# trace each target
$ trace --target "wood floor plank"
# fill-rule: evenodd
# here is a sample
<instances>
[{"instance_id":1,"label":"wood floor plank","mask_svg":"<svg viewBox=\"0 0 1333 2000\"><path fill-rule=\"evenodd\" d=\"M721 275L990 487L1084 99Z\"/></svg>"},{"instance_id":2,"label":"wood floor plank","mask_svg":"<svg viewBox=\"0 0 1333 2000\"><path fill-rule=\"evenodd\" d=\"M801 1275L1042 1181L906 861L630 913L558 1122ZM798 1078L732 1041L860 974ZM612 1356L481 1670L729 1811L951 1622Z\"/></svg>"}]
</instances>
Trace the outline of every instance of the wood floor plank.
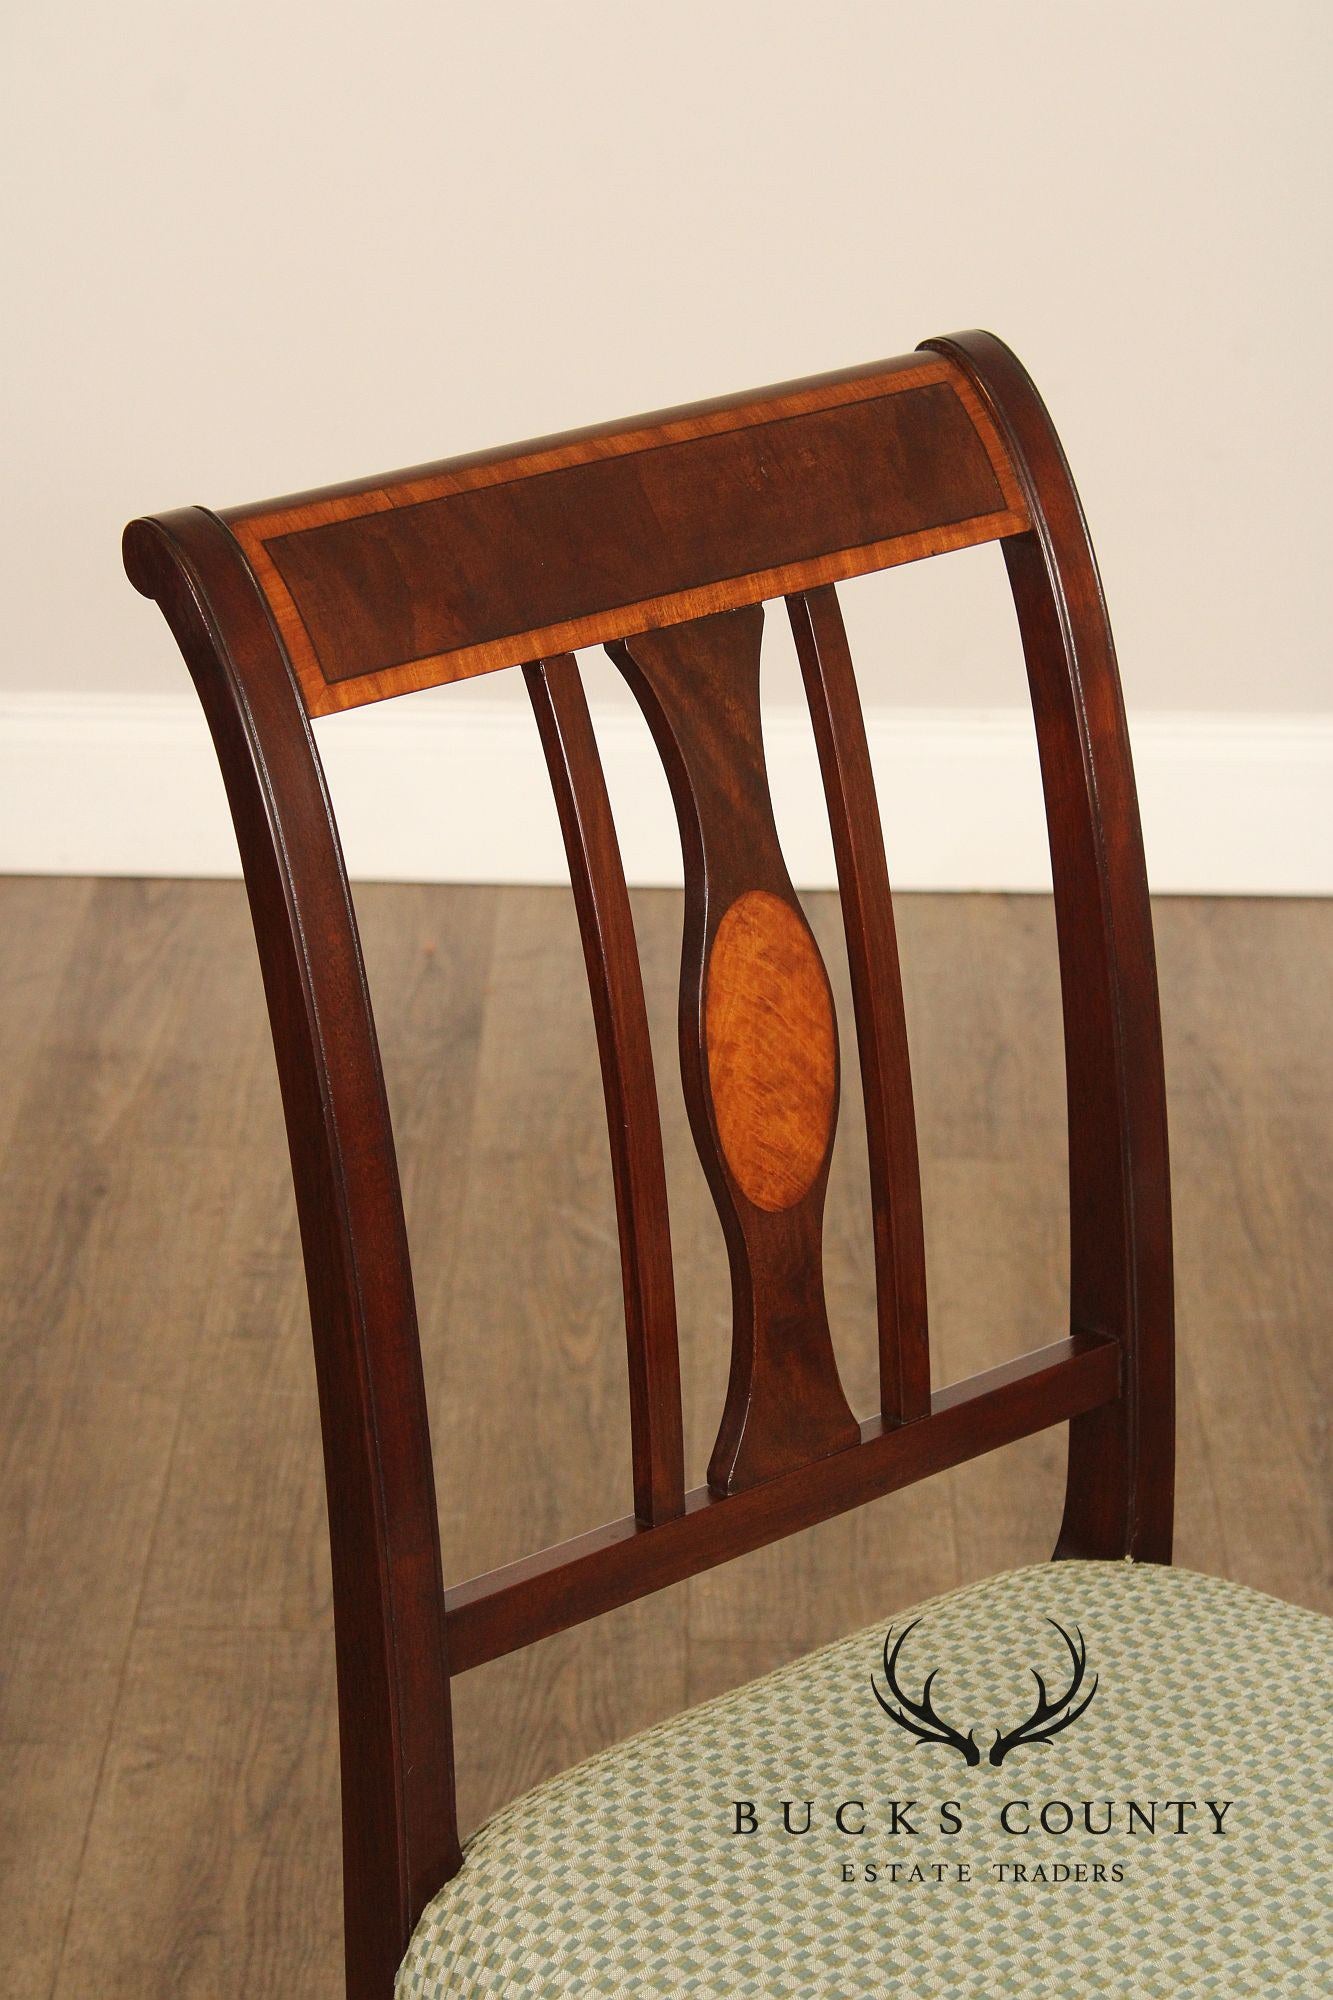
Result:
<instances>
[{"instance_id":1,"label":"wood floor plank","mask_svg":"<svg viewBox=\"0 0 1333 2000\"><path fill-rule=\"evenodd\" d=\"M216 957L226 940L219 899L183 894L178 886L100 883L86 896L58 1002L30 1047L14 1142L0 1163L0 1341L6 1392L0 1447L0 1752L10 1772L9 1811L0 1850L0 1895L19 1933L4 1963L26 1992L49 1990L115 1710L196 1333L213 1286L213 1256L238 1136L229 1116L239 1051L227 1033L200 1047L198 1008L207 992L222 1000L235 974ZM50 1907L26 1894L28 1843L38 1827ZM25 1002L25 981L4 988L4 1015ZM64 1773L57 1790L44 1773L48 1751Z\"/></svg>"},{"instance_id":2,"label":"wood floor plank","mask_svg":"<svg viewBox=\"0 0 1333 2000\"><path fill-rule=\"evenodd\" d=\"M618 1515L630 1504L627 1373L614 1206L593 1024L577 930L566 895L506 890L500 902L488 980L466 1180L452 1218L458 1251L439 1333L429 1334L432 1419L446 1569L454 1579ZM681 1593L670 1593L607 1620L459 1681L457 1692L460 1806L466 1825L511 1793L680 1706L686 1698ZM482 1479L496 1504L475 1505Z\"/></svg>"},{"instance_id":3,"label":"wood floor plank","mask_svg":"<svg viewBox=\"0 0 1333 2000\"><path fill-rule=\"evenodd\" d=\"M135 1637L55 1986L56 2000L141 2000L146 1994L205 2000L234 1995L263 2000L338 1993L341 1967L336 1721L332 1651L327 1633L170 1631L152 1627Z\"/></svg>"},{"instance_id":4,"label":"wood floor plank","mask_svg":"<svg viewBox=\"0 0 1333 2000\"><path fill-rule=\"evenodd\" d=\"M1220 1542L1213 1559L1222 1572L1294 1601L1333 1610L1329 1413L1333 1406L1333 1346L1328 1337L1328 1281L1333 1262L1333 1036L1329 1036L1333 906L1327 903L1226 903L1203 900L1166 905L1159 931L1172 1129L1180 1335L1184 1369L1198 1406L1198 1440L1216 1500ZM1193 1494L1182 1482L1182 1515L1188 1525Z\"/></svg>"},{"instance_id":5,"label":"wood floor plank","mask_svg":"<svg viewBox=\"0 0 1333 2000\"><path fill-rule=\"evenodd\" d=\"M62 1002L76 940L95 886L88 878L0 877L0 992L3 996L5 1031L4 1060L0 1068L0 1147L8 1147L18 1108L29 1081L28 1067L32 1052L46 1032L51 1012Z\"/></svg>"},{"instance_id":6,"label":"wood floor plank","mask_svg":"<svg viewBox=\"0 0 1333 2000\"><path fill-rule=\"evenodd\" d=\"M140 1623L234 1628L300 1627L327 1622L331 1607L319 1431L297 1224L271 1052L262 1013L255 1007L242 1030L253 1048L238 1113L247 1138L245 1161L219 1225L219 1258L232 1280L213 1294L204 1319L140 1609ZM440 1269L460 1239L449 1223L467 1179L466 1141L494 918L493 891L394 885L365 896L361 928L373 999L381 999L383 1057L403 1165L404 1189L420 1291L428 1373L445 1326L432 1307ZM256 1453L256 1435L272 1441Z\"/></svg>"},{"instance_id":7,"label":"wood floor plank","mask_svg":"<svg viewBox=\"0 0 1333 2000\"><path fill-rule=\"evenodd\" d=\"M627 1384L614 1207L593 1027L577 932L566 906L541 890L514 890L501 905L491 962L465 1180L454 1213L443 1218L466 1249L456 1265L446 1311L447 1338L430 1388L447 1568L456 1577L517 1555L523 1538L558 1538L624 1511L628 1494ZM505 1507L477 1509L475 1477L481 1463L508 1499Z\"/></svg>"},{"instance_id":8,"label":"wood floor plank","mask_svg":"<svg viewBox=\"0 0 1333 2000\"><path fill-rule=\"evenodd\" d=\"M158 1997L329 1993L338 1967L337 1812L327 1552L309 1342L282 1128L244 900L237 884L0 884L0 1032L12 1053L0 1097L12 1140L0 1163L0 1349L6 1372L0 1411L0 1993ZM417 1274L448 1574L453 1578L624 1511L628 1492L627 1399L615 1228L595 1047L576 927L563 892L376 886L358 898L396 1128ZM1157 907L1175 1172L1181 1342L1179 1560L1333 1609L1327 1435L1333 1041L1328 1032L1333 905L1169 901ZM1063 1439L1032 1439L460 1679L456 1714L465 1823L587 1752L934 1590L1047 1552L1060 1508ZM899 898L900 945L919 1114L937 1382L1058 1334L1068 1289L1058 988L1049 902L1035 898ZM725 1249L685 1119L675 1058L680 899L635 893L658 1075L677 1260L687 1443L694 1478L708 1456L725 1388L729 1313ZM836 991L843 1037L844 1101L828 1201L827 1284L841 1369L858 1410L874 1400L873 1293L863 1135L836 906L809 899Z\"/></svg>"}]
</instances>

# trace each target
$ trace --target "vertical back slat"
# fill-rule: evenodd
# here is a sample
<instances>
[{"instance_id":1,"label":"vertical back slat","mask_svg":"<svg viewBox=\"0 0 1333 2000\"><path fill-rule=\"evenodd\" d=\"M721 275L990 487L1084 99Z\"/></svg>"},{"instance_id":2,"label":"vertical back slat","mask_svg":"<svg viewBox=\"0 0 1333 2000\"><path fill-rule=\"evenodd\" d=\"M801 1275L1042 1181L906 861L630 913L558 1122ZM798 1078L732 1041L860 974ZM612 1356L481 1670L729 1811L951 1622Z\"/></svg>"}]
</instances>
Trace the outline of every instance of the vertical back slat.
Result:
<instances>
[{"instance_id":1,"label":"vertical back slat","mask_svg":"<svg viewBox=\"0 0 1333 2000\"><path fill-rule=\"evenodd\" d=\"M640 965L624 871L601 763L576 661L567 654L529 664L524 672L554 792L569 866L591 995L605 1097L618 1220L628 1355L635 1513L640 1522L654 1526L684 1511L684 1475L679 1357L667 1199L659 1116Z\"/></svg>"},{"instance_id":2,"label":"vertical back slat","mask_svg":"<svg viewBox=\"0 0 1333 2000\"><path fill-rule=\"evenodd\" d=\"M890 884L865 728L845 629L834 586L826 585L787 600L816 739L829 813L844 918L865 1108L873 1220L882 1412L887 1422L915 1421L929 1413L930 1367L921 1188L910 1066Z\"/></svg>"},{"instance_id":3,"label":"vertical back slat","mask_svg":"<svg viewBox=\"0 0 1333 2000\"><path fill-rule=\"evenodd\" d=\"M839 1068L835 1011L827 973L781 855L764 754L760 694L763 607L755 604L640 635L607 648L644 711L666 771L680 828L685 884L679 1019L682 1082L697 1148L726 1237L732 1278L732 1357L726 1402L708 1469L713 1491L733 1493L857 1444L858 1429L840 1382L827 1318L822 1249L824 1199L837 1116Z\"/></svg>"}]
</instances>

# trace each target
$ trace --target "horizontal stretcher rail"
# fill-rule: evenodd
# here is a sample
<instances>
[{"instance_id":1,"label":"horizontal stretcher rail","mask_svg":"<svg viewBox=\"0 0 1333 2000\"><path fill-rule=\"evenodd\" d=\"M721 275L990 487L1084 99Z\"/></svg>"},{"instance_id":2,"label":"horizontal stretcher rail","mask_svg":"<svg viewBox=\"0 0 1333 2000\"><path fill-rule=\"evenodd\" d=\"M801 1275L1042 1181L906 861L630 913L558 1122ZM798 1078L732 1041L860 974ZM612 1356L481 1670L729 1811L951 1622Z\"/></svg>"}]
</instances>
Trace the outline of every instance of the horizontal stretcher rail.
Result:
<instances>
[{"instance_id":1,"label":"horizontal stretcher rail","mask_svg":"<svg viewBox=\"0 0 1333 2000\"><path fill-rule=\"evenodd\" d=\"M446 1592L448 1653L452 1674L465 1671L951 1466L1114 1401L1121 1388L1119 1344L1103 1335L1077 1334L933 1393L926 1418L887 1428L879 1416L862 1421L859 1444L731 1496L719 1497L705 1487L690 1491L683 1516L646 1528L631 1515L464 1582Z\"/></svg>"}]
</instances>

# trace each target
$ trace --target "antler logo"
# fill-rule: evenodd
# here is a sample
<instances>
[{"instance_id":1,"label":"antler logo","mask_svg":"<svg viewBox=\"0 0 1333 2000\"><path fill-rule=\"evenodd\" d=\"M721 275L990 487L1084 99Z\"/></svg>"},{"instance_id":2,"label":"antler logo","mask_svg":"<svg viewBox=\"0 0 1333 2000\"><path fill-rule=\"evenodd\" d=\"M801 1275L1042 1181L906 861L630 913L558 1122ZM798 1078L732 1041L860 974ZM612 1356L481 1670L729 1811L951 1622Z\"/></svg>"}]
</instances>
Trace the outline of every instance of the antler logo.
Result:
<instances>
[{"instance_id":1,"label":"antler logo","mask_svg":"<svg viewBox=\"0 0 1333 2000\"><path fill-rule=\"evenodd\" d=\"M982 1755L972 1727L964 1734L937 1714L930 1695L939 1670L928 1673L919 1699L913 1699L898 1683L897 1663L905 1641L920 1622L919 1618L904 1628L890 1652L892 1628L885 1635L883 1659L887 1696L872 1675L871 1684L876 1700L888 1717L919 1742L941 1745L956 1750L970 1767L980 1764ZM1075 1625L1076 1641L1055 1619L1047 1618L1069 1649L1073 1671L1070 1684L1065 1693L1052 1701L1040 1672L1030 1668L1038 1690L1038 1701L1030 1716L1008 1733L997 1730L988 1756L991 1766L1000 1766L1010 1751L1027 1744L1046 1743L1085 1712L1098 1688L1098 1676L1094 1675L1088 1691L1079 1699L1086 1673L1086 1647L1080 1629Z\"/></svg>"}]
</instances>

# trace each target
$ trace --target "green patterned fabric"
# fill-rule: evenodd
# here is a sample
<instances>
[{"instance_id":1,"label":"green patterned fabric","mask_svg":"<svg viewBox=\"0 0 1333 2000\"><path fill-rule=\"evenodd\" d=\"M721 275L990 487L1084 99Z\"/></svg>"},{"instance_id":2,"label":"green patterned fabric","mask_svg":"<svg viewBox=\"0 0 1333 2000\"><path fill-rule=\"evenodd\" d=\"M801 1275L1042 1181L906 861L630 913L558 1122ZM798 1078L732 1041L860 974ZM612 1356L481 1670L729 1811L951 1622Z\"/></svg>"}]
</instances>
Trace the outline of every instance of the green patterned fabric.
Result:
<instances>
[{"instance_id":1,"label":"green patterned fabric","mask_svg":"<svg viewBox=\"0 0 1333 2000\"><path fill-rule=\"evenodd\" d=\"M918 1616L899 1657L897 1681L916 1702L931 1669L934 1710L982 1750L975 1766L948 1745L918 1743L883 1712L870 1683L884 1687L884 1627L863 1632L600 1755L504 1808L469 1843L463 1870L426 1909L397 1979L398 2000L480 2000L480 1996L697 1996L704 2000L862 2000L1124 1995L1143 2000L1215 1995L1311 2000L1328 1991L1333 1949L1328 1809L1333 1789L1333 1622L1230 1583L1179 1570L1122 1563L1054 1563L1001 1576L895 1617L894 1639ZM1071 1653L1049 1618L1086 1644L1088 1708L1047 1743L1020 1743L992 1766L991 1743L1033 1711L1036 1668L1054 1698L1072 1679ZM833 1814L842 1802L863 1801L866 1832L839 1833ZM757 1831L736 1834L735 1801L753 1801ZM799 1828L813 1800L811 1831L783 1831L782 1800Z\"/></svg>"}]
</instances>

